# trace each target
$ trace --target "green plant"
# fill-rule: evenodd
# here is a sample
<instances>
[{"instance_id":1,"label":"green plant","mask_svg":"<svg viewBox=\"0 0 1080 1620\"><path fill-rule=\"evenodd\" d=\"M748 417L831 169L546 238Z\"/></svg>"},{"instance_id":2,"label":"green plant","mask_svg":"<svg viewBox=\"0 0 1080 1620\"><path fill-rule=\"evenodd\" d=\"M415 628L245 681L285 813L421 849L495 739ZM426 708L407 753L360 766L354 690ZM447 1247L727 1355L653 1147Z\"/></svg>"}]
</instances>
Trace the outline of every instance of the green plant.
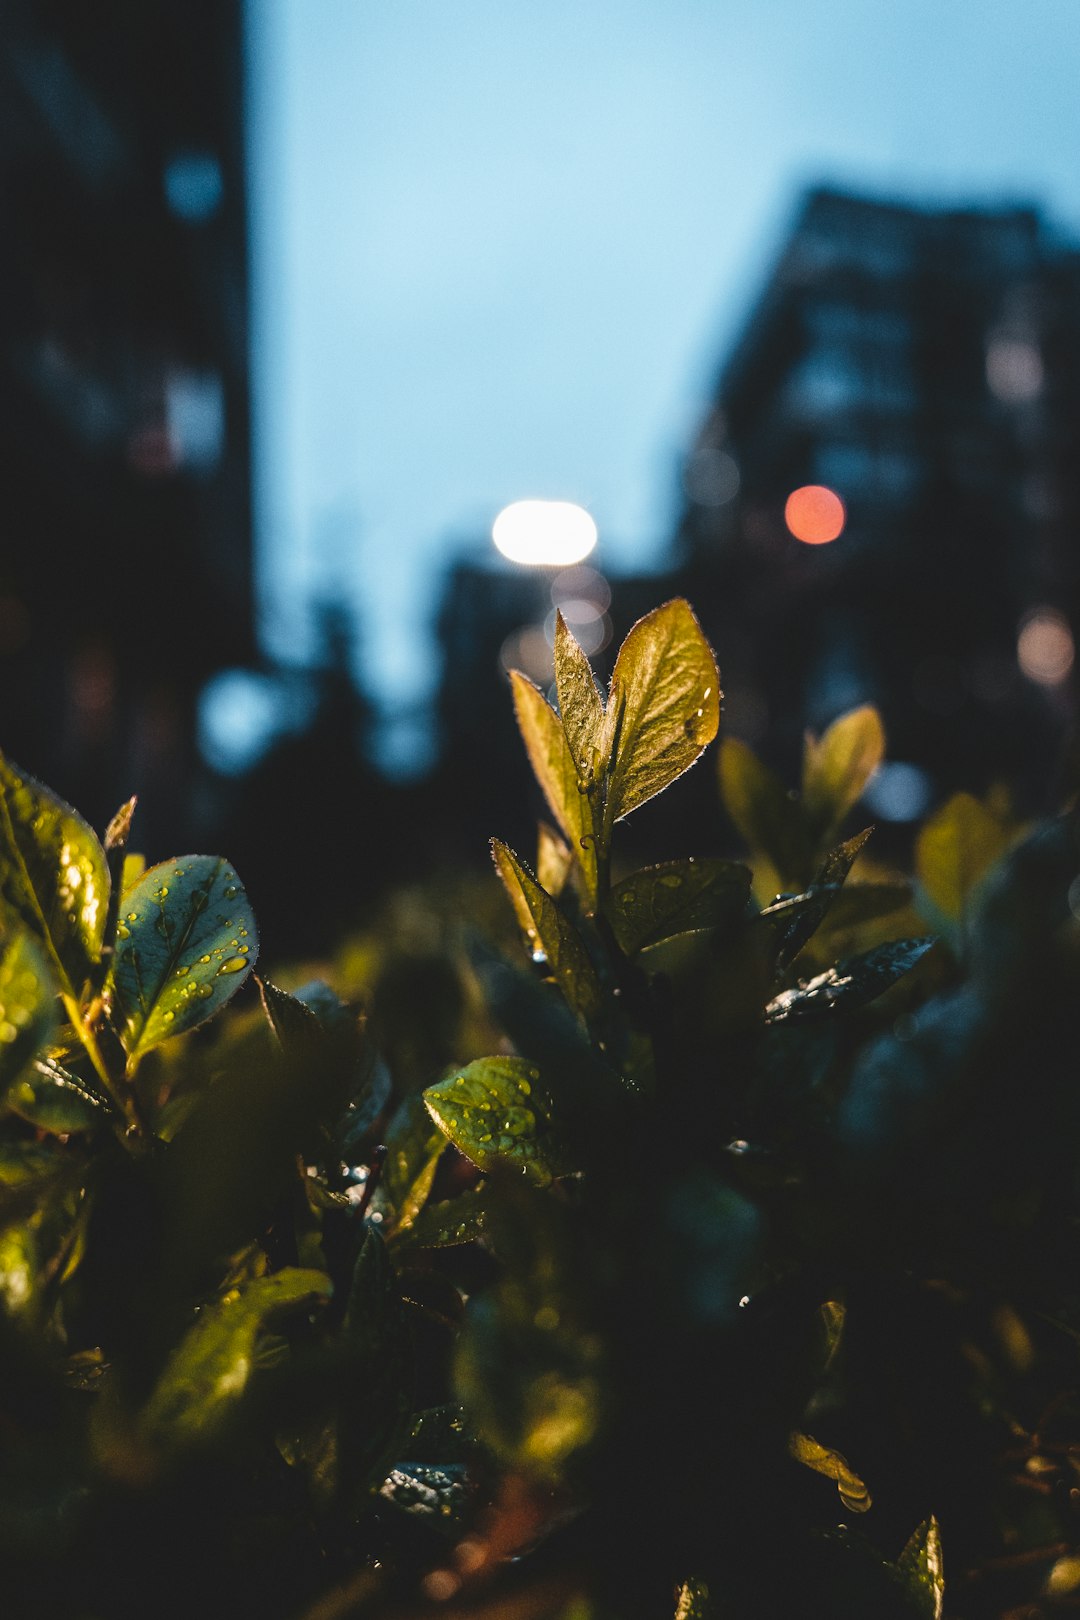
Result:
<instances>
[{"instance_id":1,"label":"green plant","mask_svg":"<svg viewBox=\"0 0 1080 1620\"><path fill-rule=\"evenodd\" d=\"M227 862L193 855L145 871L126 850L133 803L123 807L101 844L76 814L10 763L0 764L0 1089L0 1543L13 1614L69 1611L92 1620L204 1611L314 1619L404 1611L441 1598L524 1616L935 1616L1058 1613L1080 1587L1074 1456L1080 1455L1077 1098L1071 1071L1079 949L1075 818L1022 830L999 803L957 796L918 835L913 882L870 864L867 831L841 836L885 744L876 713L859 709L806 743L800 796L790 795L742 743L721 745L720 791L751 862L689 857L624 871L617 824L694 765L720 725L717 664L688 606L675 600L639 621L621 648L606 701L561 618L555 636L558 712L521 676L512 677L518 724L556 826L540 824L535 869L497 839L492 854L525 946L522 966L468 925L410 959L377 938L352 953L371 966L370 1016L316 980L287 990L266 979L211 1021L254 974L256 923Z\"/></svg>"}]
</instances>

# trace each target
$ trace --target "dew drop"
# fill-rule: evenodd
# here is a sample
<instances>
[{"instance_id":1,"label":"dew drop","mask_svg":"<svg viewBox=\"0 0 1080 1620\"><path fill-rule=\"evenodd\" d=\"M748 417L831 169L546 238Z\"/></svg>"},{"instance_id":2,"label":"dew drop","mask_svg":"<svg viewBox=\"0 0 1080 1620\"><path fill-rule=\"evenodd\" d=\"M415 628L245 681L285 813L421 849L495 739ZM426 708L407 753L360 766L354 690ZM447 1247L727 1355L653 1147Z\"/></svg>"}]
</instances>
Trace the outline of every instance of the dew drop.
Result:
<instances>
[{"instance_id":1,"label":"dew drop","mask_svg":"<svg viewBox=\"0 0 1080 1620\"><path fill-rule=\"evenodd\" d=\"M177 967L174 974L178 977L184 977L188 975L190 971L190 965L185 964Z\"/></svg>"},{"instance_id":2,"label":"dew drop","mask_svg":"<svg viewBox=\"0 0 1080 1620\"><path fill-rule=\"evenodd\" d=\"M117 938L124 939L130 938L130 929L123 923L119 923L117 926Z\"/></svg>"},{"instance_id":3,"label":"dew drop","mask_svg":"<svg viewBox=\"0 0 1080 1620\"><path fill-rule=\"evenodd\" d=\"M17 1037L18 1032L15 1024L9 1021L0 1022L0 1042L9 1044L14 1041Z\"/></svg>"},{"instance_id":4,"label":"dew drop","mask_svg":"<svg viewBox=\"0 0 1080 1620\"><path fill-rule=\"evenodd\" d=\"M223 889L223 894L226 899L230 899L235 898L238 892L237 885L231 884Z\"/></svg>"},{"instance_id":5,"label":"dew drop","mask_svg":"<svg viewBox=\"0 0 1080 1620\"><path fill-rule=\"evenodd\" d=\"M131 912L126 915L126 919L129 923L133 923L139 921L138 914L134 912Z\"/></svg>"},{"instance_id":6,"label":"dew drop","mask_svg":"<svg viewBox=\"0 0 1080 1620\"><path fill-rule=\"evenodd\" d=\"M199 959L200 963L204 964L208 964L211 960L211 956L208 954L203 954Z\"/></svg>"},{"instance_id":7,"label":"dew drop","mask_svg":"<svg viewBox=\"0 0 1080 1620\"><path fill-rule=\"evenodd\" d=\"M198 997L202 999L209 999L213 994L213 986L208 983L203 983L194 988Z\"/></svg>"},{"instance_id":8,"label":"dew drop","mask_svg":"<svg viewBox=\"0 0 1080 1620\"><path fill-rule=\"evenodd\" d=\"M228 974L237 972L245 968L248 964L245 957L238 955L226 958L221 964L218 970L218 974Z\"/></svg>"},{"instance_id":9,"label":"dew drop","mask_svg":"<svg viewBox=\"0 0 1080 1620\"><path fill-rule=\"evenodd\" d=\"M167 1010L163 1015L163 1021L167 1023L173 1022L176 1014L171 1010Z\"/></svg>"}]
</instances>

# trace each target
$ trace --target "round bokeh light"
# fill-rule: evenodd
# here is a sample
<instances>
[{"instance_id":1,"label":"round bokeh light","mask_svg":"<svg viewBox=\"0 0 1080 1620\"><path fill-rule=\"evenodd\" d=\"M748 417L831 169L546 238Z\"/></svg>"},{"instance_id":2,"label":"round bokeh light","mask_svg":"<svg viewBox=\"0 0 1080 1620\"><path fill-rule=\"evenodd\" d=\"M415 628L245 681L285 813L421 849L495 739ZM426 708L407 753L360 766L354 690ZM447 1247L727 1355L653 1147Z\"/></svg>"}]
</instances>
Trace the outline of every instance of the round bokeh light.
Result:
<instances>
[{"instance_id":1,"label":"round bokeh light","mask_svg":"<svg viewBox=\"0 0 1080 1620\"><path fill-rule=\"evenodd\" d=\"M597 527L591 515L581 506L567 501L529 499L515 502L502 509L494 521L492 536L497 549L511 562L533 566L566 567L581 561L590 554L597 542Z\"/></svg>"},{"instance_id":2,"label":"round bokeh light","mask_svg":"<svg viewBox=\"0 0 1080 1620\"><path fill-rule=\"evenodd\" d=\"M814 545L828 543L838 538L844 528L846 517L844 504L837 494L826 486L808 485L797 488L789 495L785 505L785 522L792 535L801 542Z\"/></svg>"}]
</instances>

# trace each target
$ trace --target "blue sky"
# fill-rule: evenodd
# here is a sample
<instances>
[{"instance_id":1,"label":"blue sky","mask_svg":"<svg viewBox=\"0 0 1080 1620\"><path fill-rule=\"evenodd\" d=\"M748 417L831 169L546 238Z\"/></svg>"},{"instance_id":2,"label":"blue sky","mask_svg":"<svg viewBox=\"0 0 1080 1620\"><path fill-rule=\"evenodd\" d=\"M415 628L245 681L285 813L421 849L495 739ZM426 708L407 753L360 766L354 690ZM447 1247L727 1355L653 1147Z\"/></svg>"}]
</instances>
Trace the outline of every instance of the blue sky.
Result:
<instances>
[{"instance_id":1,"label":"blue sky","mask_svg":"<svg viewBox=\"0 0 1080 1620\"><path fill-rule=\"evenodd\" d=\"M702 412L710 379L747 310L804 185L825 179L876 192L954 201L1036 200L1070 234L1080 235L1080 0L765 0L248 0L258 567L261 617L268 649L289 660L304 655L313 597L340 592L358 612L369 687L389 706L423 698L437 675L426 634L442 571L454 546L485 533L501 505L530 494L581 501L595 515L608 567L647 565L659 556L674 515L677 459Z\"/></svg>"}]
</instances>

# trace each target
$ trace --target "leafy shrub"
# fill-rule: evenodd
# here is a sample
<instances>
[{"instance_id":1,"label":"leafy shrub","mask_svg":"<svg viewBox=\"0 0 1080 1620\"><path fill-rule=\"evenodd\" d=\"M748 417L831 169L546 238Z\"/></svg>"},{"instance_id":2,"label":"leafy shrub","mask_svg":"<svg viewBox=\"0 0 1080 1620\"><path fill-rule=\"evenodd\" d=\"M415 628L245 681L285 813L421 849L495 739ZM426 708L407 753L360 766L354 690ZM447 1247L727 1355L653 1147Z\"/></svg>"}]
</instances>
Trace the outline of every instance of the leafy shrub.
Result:
<instances>
[{"instance_id":1,"label":"leafy shrub","mask_svg":"<svg viewBox=\"0 0 1080 1620\"><path fill-rule=\"evenodd\" d=\"M721 744L720 790L750 863L685 857L627 873L618 864L618 823L695 763L720 726L718 669L688 605L674 600L635 625L620 651L606 702L561 618L555 646L559 712L522 676L511 677L519 728L556 825L541 824L534 868L497 839L492 857L526 948L522 965L460 921L446 949L393 953L358 945L371 986L367 1013L316 980L287 989L254 975L257 929L241 883L225 860L189 855L146 870L126 850L134 803L122 807L101 843L75 812L9 762L0 765L0 1538L8 1612L106 1619L201 1612L330 1620L455 1599L455 1613L625 1617L1039 1615L1077 1607L1080 1446L1076 1029L1078 862L1075 816L1021 830L1000 803L954 798L919 833L913 881L871 864L867 831L840 836L885 748L877 714L862 708L806 742L800 794L790 794L742 743Z\"/></svg>"}]
</instances>

